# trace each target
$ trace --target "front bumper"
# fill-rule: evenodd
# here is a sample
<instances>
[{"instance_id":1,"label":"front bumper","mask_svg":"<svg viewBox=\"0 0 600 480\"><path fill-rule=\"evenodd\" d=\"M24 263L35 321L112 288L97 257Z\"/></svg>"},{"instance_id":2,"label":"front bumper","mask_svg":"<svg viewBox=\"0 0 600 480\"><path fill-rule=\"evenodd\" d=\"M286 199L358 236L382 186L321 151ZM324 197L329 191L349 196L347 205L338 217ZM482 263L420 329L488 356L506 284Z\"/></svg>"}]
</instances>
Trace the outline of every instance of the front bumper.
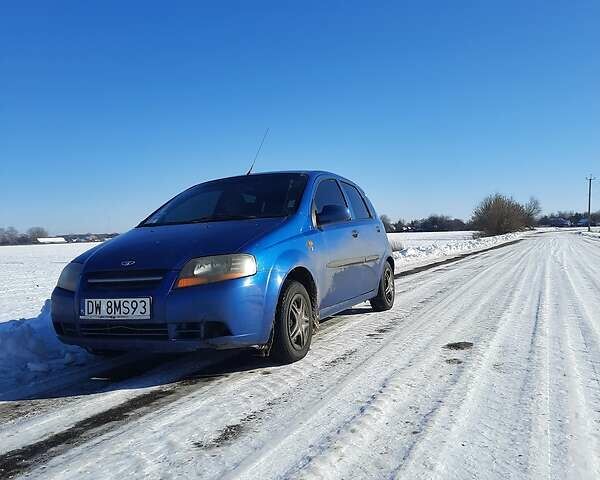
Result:
<instances>
[{"instance_id":1,"label":"front bumper","mask_svg":"<svg viewBox=\"0 0 600 480\"><path fill-rule=\"evenodd\" d=\"M177 276L177 271L167 272L160 283L148 288L100 288L94 288L83 279L76 294L56 287L52 295L52 320L57 334L62 342L93 349L130 351L137 350L164 352L184 352L207 348L220 349L249 347L267 343L271 330L274 308L267 295L268 272L259 272L254 276L206 285L179 289L172 288ZM152 314L150 320L92 320L80 318L80 306L83 299L141 297L152 296Z\"/></svg>"}]
</instances>

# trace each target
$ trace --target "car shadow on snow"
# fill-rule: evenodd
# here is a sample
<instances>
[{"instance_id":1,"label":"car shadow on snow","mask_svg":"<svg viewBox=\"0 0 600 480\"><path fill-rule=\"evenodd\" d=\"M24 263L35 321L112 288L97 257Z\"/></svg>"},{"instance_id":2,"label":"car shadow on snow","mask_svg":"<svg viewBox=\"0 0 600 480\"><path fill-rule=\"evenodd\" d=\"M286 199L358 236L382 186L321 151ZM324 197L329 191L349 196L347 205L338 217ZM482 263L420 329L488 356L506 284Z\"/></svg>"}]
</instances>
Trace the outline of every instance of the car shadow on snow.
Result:
<instances>
[{"instance_id":1,"label":"car shadow on snow","mask_svg":"<svg viewBox=\"0 0 600 480\"><path fill-rule=\"evenodd\" d=\"M95 357L94 365L73 366L70 373L75 375L69 380L58 378L44 387L26 386L7 392L0 392L0 398L4 403L0 408L0 419L9 408L16 416L19 405L14 402L69 398L108 393L112 391L129 390L171 385L179 383L206 383L225 378L236 372L257 372L264 375L270 374L272 369L280 366L267 358L262 357L254 350L206 350L185 354L138 354L130 353L110 358ZM345 317L364 314L373 310L367 306L359 306L347 310L321 321L323 328L332 327L343 321Z\"/></svg>"},{"instance_id":2,"label":"car shadow on snow","mask_svg":"<svg viewBox=\"0 0 600 480\"><path fill-rule=\"evenodd\" d=\"M203 383L226 377L233 373L267 368L276 366L274 363L247 350L233 350L229 351L200 351L187 354L166 355L162 354L125 355L108 359L101 359L94 370L88 375L83 375L70 383L58 383L52 387L43 388L38 391L25 389L19 389L2 394L2 401L6 402L0 407L0 419L4 409L19 406L12 402L56 399L109 393L111 391L140 389L161 386L173 386L179 383Z\"/></svg>"}]
</instances>

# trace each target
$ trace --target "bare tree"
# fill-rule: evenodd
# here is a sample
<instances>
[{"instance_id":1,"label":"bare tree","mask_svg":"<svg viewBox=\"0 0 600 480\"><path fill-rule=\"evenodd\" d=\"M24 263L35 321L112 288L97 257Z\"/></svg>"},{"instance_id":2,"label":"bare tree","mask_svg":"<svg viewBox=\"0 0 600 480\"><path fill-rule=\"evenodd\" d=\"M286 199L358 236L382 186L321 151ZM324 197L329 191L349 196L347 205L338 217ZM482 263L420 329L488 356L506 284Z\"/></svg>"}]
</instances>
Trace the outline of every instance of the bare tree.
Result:
<instances>
[{"instance_id":1,"label":"bare tree","mask_svg":"<svg viewBox=\"0 0 600 480\"><path fill-rule=\"evenodd\" d=\"M532 196L524 206L525 218L525 226L529 228L534 228L536 224L537 220L540 215L542 211L541 205L538 199Z\"/></svg>"},{"instance_id":2,"label":"bare tree","mask_svg":"<svg viewBox=\"0 0 600 480\"><path fill-rule=\"evenodd\" d=\"M405 220L404 219L400 219L394 224L393 225L396 232L401 232L403 231L406 224Z\"/></svg>"},{"instance_id":3,"label":"bare tree","mask_svg":"<svg viewBox=\"0 0 600 480\"><path fill-rule=\"evenodd\" d=\"M472 219L472 224L486 235L498 235L521 230L535 226L535 217L540 214L541 208L539 202L535 199L531 199L527 205L523 205L511 198L500 194L495 194L487 197L478 205L474 211Z\"/></svg>"},{"instance_id":4,"label":"bare tree","mask_svg":"<svg viewBox=\"0 0 600 480\"><path fill-rule=\"evenodd\" d=\"M391 220L387 215L384 214L379 217L384 225L385 231L389 233L389 232L393 232L396 230L395 229Z\"/></svg>"},{"instance_id":5,"label":"bare tree","mask_svg":"<svg viewBox=\"0 0 600 480\"><path fill-rule=\"evenodd\" d=\"M4 244L7 245L14 245L18 243L19 236L19 232L13 227L9 227L4 230Z\"/></svg>"},{"instance_id":6,"label":"bare tree","mask_svg":"<svg viewBox=\"0 0 600 480\"><path fill-rule=\"evenodd\" d=\"M41 227L32 227L27 230L27 236L30 242L34 242L33 243L37 242L37 239L40 238L48 237L48 233L47 230Z\"/></svg>"}]
</instances>

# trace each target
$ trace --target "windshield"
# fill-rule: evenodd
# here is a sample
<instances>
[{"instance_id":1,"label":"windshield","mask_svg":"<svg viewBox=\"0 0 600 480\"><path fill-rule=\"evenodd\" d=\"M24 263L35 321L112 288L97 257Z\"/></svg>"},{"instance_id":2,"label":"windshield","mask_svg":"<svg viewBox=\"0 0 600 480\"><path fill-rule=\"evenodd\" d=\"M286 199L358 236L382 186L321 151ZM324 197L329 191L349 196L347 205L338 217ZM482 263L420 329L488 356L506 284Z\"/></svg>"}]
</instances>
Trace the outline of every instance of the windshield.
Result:
<instances>
[{"instance_id":1,"label":"windshield","mask_svg":"<svg viewBox=\"0 0 600 480\"><path fill-rule=\"evenodd\" d=\"M174 198L143 221L139 226L154 226L176 224L245 219L289 216L297 210L307 179L306 175L295 173L278 173L235 177L203 183L187 190Z\"/></svg>"}]
</instances>

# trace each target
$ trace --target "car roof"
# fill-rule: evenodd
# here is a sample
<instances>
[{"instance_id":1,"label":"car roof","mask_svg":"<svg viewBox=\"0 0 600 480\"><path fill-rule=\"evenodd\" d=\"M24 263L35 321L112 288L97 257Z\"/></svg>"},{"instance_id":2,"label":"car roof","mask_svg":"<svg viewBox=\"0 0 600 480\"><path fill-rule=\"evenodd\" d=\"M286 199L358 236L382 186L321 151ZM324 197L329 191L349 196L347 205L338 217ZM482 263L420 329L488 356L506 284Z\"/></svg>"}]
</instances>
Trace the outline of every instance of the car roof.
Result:
<instances>
[{"instance_id":1,"label":"car roof","mask_svg":"<svg viewBox=\"0 0 600 480\"><path fill-rule=\"evenodd\" d=\"M355 185L355 182L348 179L332 172L320 170L284 170L280 171L272 171L251 173L250 176L256 176L274 174L302 174L306 175L312 179L314 179L320 176L330 176L349 183ZM237 176L226 177L219 179L215 179L212 181L216 180L245 177L247 175L235 175Z\"/></svg>"}]
</instances>

